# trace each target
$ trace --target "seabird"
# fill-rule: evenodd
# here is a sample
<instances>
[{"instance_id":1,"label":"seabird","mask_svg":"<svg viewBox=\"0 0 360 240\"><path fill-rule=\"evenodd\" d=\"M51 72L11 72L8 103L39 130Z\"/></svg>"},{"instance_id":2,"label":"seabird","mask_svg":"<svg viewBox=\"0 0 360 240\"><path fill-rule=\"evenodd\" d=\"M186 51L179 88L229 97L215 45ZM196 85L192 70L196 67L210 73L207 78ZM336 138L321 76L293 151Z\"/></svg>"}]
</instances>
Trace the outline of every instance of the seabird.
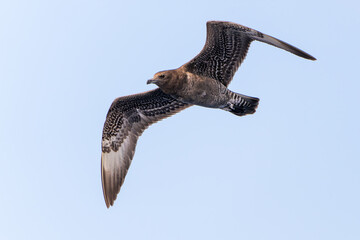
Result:
<instances>
[{"instance_id":1,"label":"seabird","mask_svg":"<svg viewBox=\"0 0 360 240\"><path fill-rule=\"evenodd\" d=\"M235 23L219 21L208 21L207 26L207 36L205 45L201 52L189 62L174 70L163 71L156 73L152 79L148 80L147 84L156 84L159 88L142 93L122 97L115 99L109 109L103 129L102 142L101 171L103 192L107 208L113 205L122 185L134 155L137 139L148 126L183 110L193 105L197 105L210 108L219 108L230 112L238 116L255 113L259 99L230 91L227 87L246 55L252 41L257 40L285 50L306 59L316 60L314 57L295 47L280 40L250 28Z\"/></svg>"}]
</instances>

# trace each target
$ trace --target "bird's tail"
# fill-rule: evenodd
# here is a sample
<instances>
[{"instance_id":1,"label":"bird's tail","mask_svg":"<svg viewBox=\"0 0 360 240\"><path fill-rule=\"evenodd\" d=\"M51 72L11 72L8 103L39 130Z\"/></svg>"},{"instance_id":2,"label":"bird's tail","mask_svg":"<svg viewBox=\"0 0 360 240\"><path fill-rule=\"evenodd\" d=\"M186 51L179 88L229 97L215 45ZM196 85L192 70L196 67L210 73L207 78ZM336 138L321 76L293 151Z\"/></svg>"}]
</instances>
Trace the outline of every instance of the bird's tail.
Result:
<instances>
[{"instance_id":1,"label":"bird's tail","mask_svg":"<svg viewBox=\"0 0 360 240\"><path fill-rule=\"evenodd\" d=\"M233 92L231 92L231 98L227 105L223 109L232 113L238 116L241 116L255 113L259 103L259 98L252 97L240 94Z\"/></svg>"}]
</instances>

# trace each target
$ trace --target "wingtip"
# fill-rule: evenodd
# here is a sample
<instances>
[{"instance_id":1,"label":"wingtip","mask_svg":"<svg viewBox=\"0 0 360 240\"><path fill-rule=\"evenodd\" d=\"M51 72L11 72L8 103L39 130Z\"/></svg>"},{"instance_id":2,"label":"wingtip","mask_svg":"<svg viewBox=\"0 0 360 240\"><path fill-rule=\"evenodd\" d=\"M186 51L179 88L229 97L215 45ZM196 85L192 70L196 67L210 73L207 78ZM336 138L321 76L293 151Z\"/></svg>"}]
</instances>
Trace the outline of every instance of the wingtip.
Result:
<instances>
[{"instance_id":1,"label":"wingtip","mask_svg":"<svg viewBox=\"0 0 360 240\"><path fill-rule=\"evenodd\" d=\"M115 196L113 197L109 196L109 193L108 195L105 188L103 192L104 194L104 196L105 204L108 209L112 206L113 206L114 203L117 197L115 193Z\"/></svg>"},{"instance_id":2,"label":"wingtip","mask_svg":"<svg viewBox=\"0 0 360 240\"><path fill-rule=\"evenodd\" d=\"M104 170L104 166L103 161L104 161L103 157L103 153L102 151L101 160L101 177L102 187L103 195L106 207L108 208L110 207L107 197L105 185Z\"/></svg>"},{"instance_id":3,"label":"wingtip","mask_svg":"<svg viewBox=\"0 0 360 240\"><path fill-rule=\"evenodd\" d=\"M104 190L103 192L104 198L106 207L109 209L111 205L109 201L105 192Z\"/></svg>"},{"instance_id":4,"label":"wingtip","mask_svg":"<svg viewBox=\"0 0 360 240\"><path fill-rule=\"evenodd\" d=\"M109 197L107 197L104 193L105 206L106 204L107 209L108 209L112 206L113 206L115 200L110 200Z\"/></svg>"},{"instance_id":5,"label":"wingtip","mask_svg":"<svg viewBox=\"0 0 360 240\"><path fill-rule=\"evenodd\" d=\"M104 196L105 204L107 208L108 209L109 209L111 205L108 199L105 194L104 192Z\"/></svg>"},{"instance_id":6,"label":"wingtip","mask_svg":"<svg viewBox=\"0 0 360 240\"><path fill-rule=\"evenodd\" d=\"M311 55L307 53L300 50L301 52L302 53L297 55L300 56L304 58L309 60L316 61L317 59Z\"/></svg>"}]
</instances>

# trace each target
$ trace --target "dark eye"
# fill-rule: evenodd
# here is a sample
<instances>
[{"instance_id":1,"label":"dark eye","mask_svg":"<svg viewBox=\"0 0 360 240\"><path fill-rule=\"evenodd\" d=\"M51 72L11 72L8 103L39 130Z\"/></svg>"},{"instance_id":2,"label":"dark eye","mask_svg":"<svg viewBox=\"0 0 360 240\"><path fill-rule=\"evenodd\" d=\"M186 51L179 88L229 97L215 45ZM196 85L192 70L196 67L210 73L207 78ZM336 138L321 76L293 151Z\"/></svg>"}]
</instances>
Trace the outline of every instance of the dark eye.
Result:
<instances>
[{"instance_id":1,"label":"dark eye","mask_svg":"<svg viewBox=\"0 0 360 240\"><path fill-rule=\"evenodd\" d=\"M159 75L160 80L161 79L165 78L165 75L163 74L161 75Z\"/></svg>"}]
</instances>

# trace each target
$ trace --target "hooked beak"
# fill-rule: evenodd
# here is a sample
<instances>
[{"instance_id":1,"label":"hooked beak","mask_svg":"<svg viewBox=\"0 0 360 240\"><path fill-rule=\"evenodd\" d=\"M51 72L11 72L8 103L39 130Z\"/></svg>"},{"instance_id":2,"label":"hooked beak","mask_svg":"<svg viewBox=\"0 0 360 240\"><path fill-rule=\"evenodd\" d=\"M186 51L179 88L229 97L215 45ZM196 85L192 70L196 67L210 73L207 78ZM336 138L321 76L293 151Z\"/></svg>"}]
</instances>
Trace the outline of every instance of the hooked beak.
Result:
<instances>
[{"instance_id":1,"label":"hooked beak","mask_svg":"<svg viewBox=\"0 0 360 240\"><path fill-rule=\"evenodd\" d=\"M147 82L147 84L152 84L152 83L156 84L158 80L154 79L149 79Z\"/></svg>"}]
</instances>

